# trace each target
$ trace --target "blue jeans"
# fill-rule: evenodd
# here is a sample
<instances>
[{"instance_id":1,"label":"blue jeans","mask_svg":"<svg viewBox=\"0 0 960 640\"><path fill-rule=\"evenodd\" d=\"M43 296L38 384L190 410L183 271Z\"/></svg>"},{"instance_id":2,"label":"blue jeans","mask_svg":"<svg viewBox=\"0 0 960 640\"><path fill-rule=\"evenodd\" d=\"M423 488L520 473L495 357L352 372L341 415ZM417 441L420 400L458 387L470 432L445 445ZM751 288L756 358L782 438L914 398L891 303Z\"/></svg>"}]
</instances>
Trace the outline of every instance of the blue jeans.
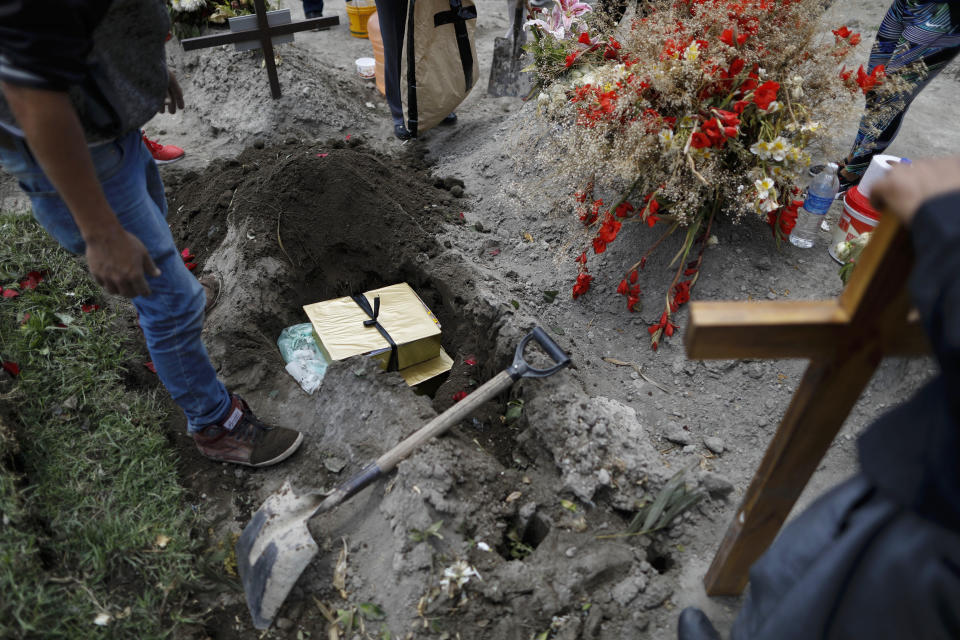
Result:
<instances>
[{"instance_id":1,"label":"blue jeans","mask_svg":"<svg viewBox=\"0 0 960 640\"><path fill-rule=\"evenodd\" d=\"M142 142L140 131L134 131L108 143L90 147L93 163L107 200L124 229L140 239L161 272L157 278L146 277L152 295L135 297L132 301L139 314L140 324L157 373L174 400L187 416L189 430L193 432L221 419L230 408L230 395L217 377L201 338L206 294L196 278L184 265L166 221L167 208L163 185L154 160ZM85 253L85 243L70 212L25 145L18 141L16 150L0 149L0 165L19 180L21 187L31 199L34 217L63 247L77 254Z\"/></svg>"}]
</instances>

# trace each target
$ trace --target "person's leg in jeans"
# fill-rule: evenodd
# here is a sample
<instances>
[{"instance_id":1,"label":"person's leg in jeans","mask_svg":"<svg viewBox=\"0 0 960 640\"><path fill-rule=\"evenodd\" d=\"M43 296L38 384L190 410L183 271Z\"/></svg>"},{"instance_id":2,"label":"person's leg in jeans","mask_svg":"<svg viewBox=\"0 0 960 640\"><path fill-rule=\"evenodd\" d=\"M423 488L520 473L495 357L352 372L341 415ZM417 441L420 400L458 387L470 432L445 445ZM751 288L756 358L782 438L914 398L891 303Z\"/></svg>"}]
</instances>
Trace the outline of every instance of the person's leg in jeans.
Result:
<instances>
[{"instance_id":1,"label":"person's leg in jeans","mask_svg":"<svg viewBox=\"0 0 960 640\"><path fill-rule=\"evenodd\" d=\"M188 428L203 453L214 459L255 466L265 466L284 460L299 446L303 435L289 429L269 427L260 422L239 397L230 395L217 377L201 338L204 308L204 289L183 264L165 219L166 205L162 183L154 161L142 141L138 130L111 142L89 148L99 181L109 204L124 229L138 237L161 272L157 277L146 276L151 294L133 299L153 362L161 381L188 418ZM34 216L63 247L75 253L84 253L85 244L70 212L24 143L17 142L15 151L0 149L0 164L18 180L31 199Z\"/></svg>"},{"instance_id":2,"label":"person's leg in jeans","mask_svg":"<svg viewBox=\"0 0 960 640\"><path fill-rule=\"evenodd\" d=\"M201 339L204 300L203 289L183 264L165 219L166 206L162 185L156 167L141 140L139 132L133 132L113 142L91 147L91 155L106 197L123 227L143 242L161 273L159 277L147 278L152 295L133 299L157 374L175 401L185 411L191 433L221 419L230 407L230 395L217 377ZM18 178L31 199L34 216L61 245L73 252L83 254L85 245L71 214L25 146L16 153L4 153L0 158L5 168Z\"/></svg>"},{"instance_id":3,"label":"person's leg in jeans","mask_svg":"<svg viewBox=\"0 0 960 640\"><path fill-rule=\"evenodd\" d=\"M882 64L888 77L895 75L913 84L908 93L881 97L877 92L869 92L866 97L866 105L856 138L844 169L844 177L855 180L861 178L874 155L882 154L895 138L908 108L916 97L960 51L960 10L951 11L950 3L918 2L914 0L896 0L883 19L869 58L868 73ZM926 65L925 75L921 76L913 65L921 61Z\"/></svg>"}]
</instances>

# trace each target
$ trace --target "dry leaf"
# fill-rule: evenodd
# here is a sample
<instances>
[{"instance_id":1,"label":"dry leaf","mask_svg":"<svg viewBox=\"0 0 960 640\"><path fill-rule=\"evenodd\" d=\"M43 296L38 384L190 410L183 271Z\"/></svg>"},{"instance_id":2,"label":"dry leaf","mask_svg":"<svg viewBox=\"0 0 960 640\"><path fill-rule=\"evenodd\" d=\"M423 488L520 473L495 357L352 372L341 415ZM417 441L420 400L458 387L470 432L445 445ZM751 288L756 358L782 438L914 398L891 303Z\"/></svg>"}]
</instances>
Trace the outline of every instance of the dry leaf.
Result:
<instances>
[{"instance_id":1,"label":"dry leaf","mask_svg":"<svg viewBox=\"0 0 960 640\"><path fill-rule=\"evenodd\" d=\"M523 494L519 491L515 491L506 496L505 502L510 503L519 499Z\"/></svg>"},{"instance_id":2,"label":"dry leaf","mask_svg":"<svg viewBox=\"0 0 960 640\"><path fill-rule=\"evenodd\" d=\"M348 595L346 591L346 583L347 565L348 551L346 537L342 538L343 546L338 558L335 569L333 579L333 586L337 589L344 600L348 600Z\"/></svg>"},{"instance_id":3,"label":"dry leaf","mask_svg":"<svg viewBox=\"0 0 960 640\"><path fill-rule=\"evenodd\" d=\"M156 537L155 544L158 548L163 549L167 546L172 539L168 536L161 534Z\"/></svg>"},{"instance_id":4,"label":"dry leaf","mask_svg":"<svg viewBox=\"0 0 960 640\"><path fill-rule=\"evenodd\" d=\"M534 240L533 235L526 231L522 233L523 240L526 242L533 242Z\"/></svg>"}]
</instances>

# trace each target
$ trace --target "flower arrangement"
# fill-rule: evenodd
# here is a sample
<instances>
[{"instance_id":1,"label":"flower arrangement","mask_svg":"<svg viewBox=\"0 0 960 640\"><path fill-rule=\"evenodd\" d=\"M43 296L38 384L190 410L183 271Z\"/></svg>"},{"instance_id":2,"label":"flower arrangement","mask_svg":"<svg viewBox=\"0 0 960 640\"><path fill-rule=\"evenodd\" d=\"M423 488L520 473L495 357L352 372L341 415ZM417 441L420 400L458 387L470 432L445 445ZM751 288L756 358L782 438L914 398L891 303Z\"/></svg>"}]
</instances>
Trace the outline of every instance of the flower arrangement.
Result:
<instances>
[{"instance_id":1,"label":"flower arrangement","mask_svg":"<svg viewBox=\"0 0 960 640\"><path fill-rule=\"evenodd\" d=\"M662 0L642 3L637 17L627 25L610 25L604 15L575 0L560 0L544 17L526 23L532 27L533 70L536 75L538 113L553 125L556 157L580 185L574 194L577 216L592 235L588 249L577 255L578 273L572 292L575 299L587 293L595 276L588 271L588 253L602 254L627 223L665 226L666 232L622 274L617 290L630 312L638 310L641 296L640 275L651 252L672 232L682 228L686 237L672 264L677 265L659 320L649 328L653 349L676 329L672 316L688 300L697 280L713 224L719 213L738 220L751 215L768 221L778 242L789 236L802 203L797 185L811 162L810 148L827 130L823 123L850 109L855 91L881 90L884 78L882 67L869 74L849 71L841 64L862 38L844 26L833 31L833 37L821 38L816 26L823 6L819 0ZM621 195L609 203L594 194L600 181Z\"/></svg>"},{"instance_id":2,"label":"flower arrangement","mask_svg":"<svg viewBox=\"0 0 960 640\"><path fill-rule=\"evenodd\" d=\"M253 13L255 9L253 0L166 0L174 32L179 39L198 35L206 24L223 25L229 18ZM273 8L268 0L266 3L268 11Z\"/></svg>"}]
</instances>

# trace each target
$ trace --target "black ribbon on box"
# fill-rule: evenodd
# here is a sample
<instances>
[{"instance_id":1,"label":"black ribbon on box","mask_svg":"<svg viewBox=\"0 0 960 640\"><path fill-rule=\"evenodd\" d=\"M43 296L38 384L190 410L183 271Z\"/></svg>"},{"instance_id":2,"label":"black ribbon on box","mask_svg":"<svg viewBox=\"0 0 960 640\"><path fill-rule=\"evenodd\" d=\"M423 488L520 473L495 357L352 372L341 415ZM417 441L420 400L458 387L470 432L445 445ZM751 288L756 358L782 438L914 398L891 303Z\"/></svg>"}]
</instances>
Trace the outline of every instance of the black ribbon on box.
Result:
<instances>
[{"instance_id":1,"label":"black ribbon on box","mask_svg":"<svg viewBox=\"0 0 960 640\"><path fill-rule=\"evenodd\" d=\"M380 296L374 297L374 305L372 309L369 302L363 294L355 294L350 297L370 318L363 322L364 326L374 326L390 345L391 351L387 367L387 371L398 371L398 346L383 326L377 320L380 308Z\"/></svg>"}]
</instances>

